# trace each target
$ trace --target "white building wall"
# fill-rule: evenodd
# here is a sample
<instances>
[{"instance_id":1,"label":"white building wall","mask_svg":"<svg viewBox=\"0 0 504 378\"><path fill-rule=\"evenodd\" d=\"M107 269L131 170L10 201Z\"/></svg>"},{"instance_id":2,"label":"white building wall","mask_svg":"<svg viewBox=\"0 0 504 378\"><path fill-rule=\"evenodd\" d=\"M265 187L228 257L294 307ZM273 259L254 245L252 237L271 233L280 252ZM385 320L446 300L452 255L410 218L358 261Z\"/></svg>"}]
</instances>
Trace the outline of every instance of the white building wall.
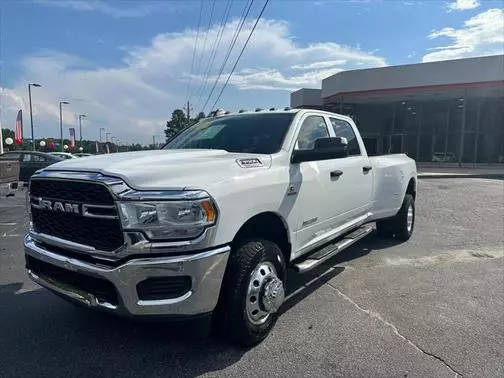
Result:
<instances>
[{"instance_id":1,"label":"white building wall","mask_svg":"<svg viewBox=\"0 0 504 378\"><path fill-rule=\"evenodd\" d=\"M504 55L472 58L416 64L346 71L335 74L323 80L321 97L326 98L340 93L375 90L441 85L447 85L504 80Z\"/></svg>"},{"instance_id":2,"label":"white building wall","mask_svg":"<svg viewBox=\"0 0 504 378\"><path fill-rule=\"evenodd\" d=\"M304 106L310 106L321 107L323 104L321 94L321 89L314 89L305 88L290 93L290 106L293 108Z\"/></svg>"}]
</instances>

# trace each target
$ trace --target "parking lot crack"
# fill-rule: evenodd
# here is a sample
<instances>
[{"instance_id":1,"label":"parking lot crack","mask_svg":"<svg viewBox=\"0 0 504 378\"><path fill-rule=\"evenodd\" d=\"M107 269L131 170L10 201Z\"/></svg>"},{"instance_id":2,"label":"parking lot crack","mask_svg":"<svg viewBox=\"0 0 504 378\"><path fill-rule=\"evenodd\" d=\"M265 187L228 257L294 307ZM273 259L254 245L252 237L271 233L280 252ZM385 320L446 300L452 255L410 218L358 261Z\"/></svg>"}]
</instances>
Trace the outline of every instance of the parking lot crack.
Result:
<instances>
[{"instance_id":1,"label":"parking lot crack","mask_svg":"<svg viewBox=\"0 0 504 378\"><path fill-rule=\"evenodd\" d=\"M457 371L446 362L443 358L436 355L427 351L420 347L411 340L405 336L400 333L397 327L393 324L385 320L379 313L366 309L362 307L345 294L335 287L328 283L325 284L333 290L340 296L355 307L360 311L366 314L371 317L376 319L391 329L396 336L405 341L414 348L418 351L440 362L451 372L457 377L462 377L462 374Z\"/></svg>"}]
</instances>

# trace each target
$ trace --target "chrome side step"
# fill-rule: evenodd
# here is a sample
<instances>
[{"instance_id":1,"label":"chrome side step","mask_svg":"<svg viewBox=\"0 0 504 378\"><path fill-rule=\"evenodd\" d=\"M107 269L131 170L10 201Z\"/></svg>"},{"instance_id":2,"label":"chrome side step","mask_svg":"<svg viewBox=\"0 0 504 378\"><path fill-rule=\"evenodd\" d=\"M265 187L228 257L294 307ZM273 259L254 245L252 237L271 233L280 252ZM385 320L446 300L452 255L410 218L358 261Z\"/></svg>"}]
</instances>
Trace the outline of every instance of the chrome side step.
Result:
<instances>
[{"instance_id":1,"label":"chrome side step","mask_svg":"<svg viewBox=\"0 0 504 378\"><path fill-rule=\"evenodd\" d=\"M312 269L329 259L372 232L374 228L370 225L364 225L334 242L329 244L307 256L304 260L294 264L295 271L302 273Z\"/></svg>"}]
</instances>

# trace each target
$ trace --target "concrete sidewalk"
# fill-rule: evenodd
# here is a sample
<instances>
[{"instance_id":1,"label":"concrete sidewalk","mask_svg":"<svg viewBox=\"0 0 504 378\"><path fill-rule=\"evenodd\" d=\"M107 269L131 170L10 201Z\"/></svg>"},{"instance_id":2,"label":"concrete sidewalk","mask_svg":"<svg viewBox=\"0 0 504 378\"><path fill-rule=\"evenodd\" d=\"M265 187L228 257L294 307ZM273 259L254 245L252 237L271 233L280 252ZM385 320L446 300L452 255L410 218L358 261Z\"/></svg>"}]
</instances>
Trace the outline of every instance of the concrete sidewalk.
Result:
<instances>
[{"instance_id":1,"label":"concrete sidewalk","mask_svg":"<svg viewBox=\"0 0 504 378\"><path fill-rule=\"evenodd\" d=\"M504 168L500 167L490 167L482 168L484 167L469 168L447 167L417 166L418 172L418 178L481 178L504 179Z\"/></svg>"}]
</instances>

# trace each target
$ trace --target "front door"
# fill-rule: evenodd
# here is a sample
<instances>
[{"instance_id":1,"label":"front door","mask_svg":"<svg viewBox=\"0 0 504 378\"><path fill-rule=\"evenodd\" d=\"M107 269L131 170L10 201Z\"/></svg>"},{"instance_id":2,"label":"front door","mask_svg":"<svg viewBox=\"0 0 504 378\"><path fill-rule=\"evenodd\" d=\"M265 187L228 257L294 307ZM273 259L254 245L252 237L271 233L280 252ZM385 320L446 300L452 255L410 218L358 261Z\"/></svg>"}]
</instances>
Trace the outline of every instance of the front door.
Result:
<instances>
[{"instance_id":1,"label":"front door","mask_svg":"<svg viewBox=\"0 0 504 378\"><path fill-rule=\"evenodd\" d=\"M301 250L305 248L320 235L327 231L328 223L338 211L336 207L340 206L337 202L331 203L331 193L334 183L330 173L334 168L334 160L327 160L304 162L291 165L291 182L297 182L296 204L300 207L296 230L296 250ZM320 138L333 136L332 130L327 123L327 119L320 115L313 115L307 114L301 121L301 125L296 142L295 149L313 149L315 141Z\"/></svg>"}]
</instances>

